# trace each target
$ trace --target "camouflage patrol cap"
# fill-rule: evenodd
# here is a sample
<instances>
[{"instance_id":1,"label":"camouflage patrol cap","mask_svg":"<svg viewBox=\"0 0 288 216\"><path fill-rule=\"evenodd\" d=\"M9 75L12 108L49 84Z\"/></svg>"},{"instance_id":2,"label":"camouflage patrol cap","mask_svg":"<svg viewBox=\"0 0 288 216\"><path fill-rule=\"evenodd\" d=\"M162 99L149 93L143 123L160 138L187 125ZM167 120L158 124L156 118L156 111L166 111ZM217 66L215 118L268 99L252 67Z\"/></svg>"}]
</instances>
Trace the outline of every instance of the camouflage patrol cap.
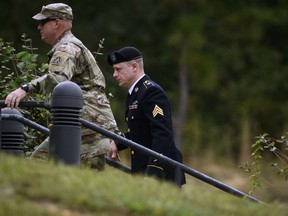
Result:
<instances>
[{"instance_id":1,"label":"camouflage patrol cap","mask_svg":"<svg viewBox=\"0 0 288 216\"><path fill-rule=\"evenodd\" d=\"M53 19L57 19L55 18L64 19L71 19L72 21L73 17L72 8L69 6L65 4L61 3L54 3L42 7L42 8L41 12L32 17L36 20Z\"/></svg>"},{"instance_id":2,"label":"camouflage patrol cap","mask_svg":"<svg viewBox=\"0 0 288 216\"><path fill-rule=\"evenodd\" d=\"M126 47L125 47L117 51L114 51L109 54L107 60L110 65L119 64L117 63L125 62L133 60L140 58L142 58L142 54L137 48L130 46Z\"/></svg>"}]
</instances>

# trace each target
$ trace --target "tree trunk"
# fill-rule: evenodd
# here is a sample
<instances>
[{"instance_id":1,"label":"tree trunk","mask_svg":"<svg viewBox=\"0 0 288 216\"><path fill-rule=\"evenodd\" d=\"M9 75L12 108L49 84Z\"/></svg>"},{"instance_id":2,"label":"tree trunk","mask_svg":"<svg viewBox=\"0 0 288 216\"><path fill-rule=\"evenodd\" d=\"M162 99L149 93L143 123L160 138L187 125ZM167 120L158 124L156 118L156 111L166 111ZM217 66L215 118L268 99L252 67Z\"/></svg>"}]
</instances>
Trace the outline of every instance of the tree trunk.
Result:
<instances>
[{"instance_id":1,"label":"tree trunk","mask_svg":"<svg viewBox=\"0 0 288 216\"><path fill-rule=\"evenodd\" d=\"M178 111L174 120L175 131L174 136L175 134L175 141L178 146L181 147L182 142L183 130L187 114L188 94L188 75L187 56L187 46L184 45L186 44L182 44L180 50L180 55L179 60L180 58L179 65L179 81L180 91L179 100L178 105L179 103Z\"/></svg>"},{"instance_id":2,"label":"tree trunk","mask_svg":"<svg viewBox=\"0 0 288 216\"><path fill-rule=\"evenodd\" d=\"M242 162L249 161L251 157L251 122L246 112L244 110L244 114L243 112L240 123L240 133L241 137L240 142L240 158L239 156L240 161L238 162Z\"/></svg>"}]
</instances>

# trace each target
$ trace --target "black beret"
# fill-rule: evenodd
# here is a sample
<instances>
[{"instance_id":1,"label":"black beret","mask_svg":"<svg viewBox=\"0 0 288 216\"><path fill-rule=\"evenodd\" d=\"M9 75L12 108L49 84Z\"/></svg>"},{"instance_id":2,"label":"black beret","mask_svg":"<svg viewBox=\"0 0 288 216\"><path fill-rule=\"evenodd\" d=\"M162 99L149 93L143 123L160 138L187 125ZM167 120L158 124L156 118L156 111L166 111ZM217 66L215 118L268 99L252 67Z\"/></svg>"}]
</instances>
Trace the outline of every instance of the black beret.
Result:
<instances>
[{"instance_id":1,"label":"black beret","mask_svg":"<svg viewBox=\"0 0 288 216\"><path fill-rule=\"evenodd\" d=\"M125 62L137 59L142 57L142 53L137 49L134 47L128 46L130 47L126 47L119 49L121 50L111 52L108 56L107 60L110 65L119 64L117 63Z\"/></svg>"}]
</instances>

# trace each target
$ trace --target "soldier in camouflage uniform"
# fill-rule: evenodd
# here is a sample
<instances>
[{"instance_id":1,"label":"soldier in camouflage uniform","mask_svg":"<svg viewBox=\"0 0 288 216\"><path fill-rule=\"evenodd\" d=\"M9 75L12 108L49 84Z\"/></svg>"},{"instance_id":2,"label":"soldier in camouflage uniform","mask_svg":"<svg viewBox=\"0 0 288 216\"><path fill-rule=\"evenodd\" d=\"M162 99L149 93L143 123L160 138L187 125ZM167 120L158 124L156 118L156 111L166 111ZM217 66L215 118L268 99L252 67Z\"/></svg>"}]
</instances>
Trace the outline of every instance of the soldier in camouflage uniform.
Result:
<instances>
[{"instance_id":1,"label":"soldier in camouflage uniform","mask_svg":"<svg viewBox=\"0 0 288 216\"><path fill-rule=\"evenodd\" d=\"M41 7L41 12L32 17L39 22L38 28L41 34L41 39L53 47L48 54L49 60L49 65L48 72L44 75L28 83L20 85L21 87L10 93L6 98L6 103L7 107L18 107L20 100L25 97L27 93L42 93L47 95L51 94L54 87L60 82L69 80L78 84L82 90L84 101L84 106L82 112L83 118L96 123L111 131L117 130L117 126L108 100L105 93L105 79L93 56L89 50L84 46L82 42L71 33L73 16L71 7L62 3L56 3ZM82 132L81 161L101 171L104 167L105 161L105 155L110 149L110 140L107 138L87 128L83 128ZM43 158L43 156L47 158L47 154L49 145L48 137L32 154L31 158Z\"/></svg>"}]
</instances>

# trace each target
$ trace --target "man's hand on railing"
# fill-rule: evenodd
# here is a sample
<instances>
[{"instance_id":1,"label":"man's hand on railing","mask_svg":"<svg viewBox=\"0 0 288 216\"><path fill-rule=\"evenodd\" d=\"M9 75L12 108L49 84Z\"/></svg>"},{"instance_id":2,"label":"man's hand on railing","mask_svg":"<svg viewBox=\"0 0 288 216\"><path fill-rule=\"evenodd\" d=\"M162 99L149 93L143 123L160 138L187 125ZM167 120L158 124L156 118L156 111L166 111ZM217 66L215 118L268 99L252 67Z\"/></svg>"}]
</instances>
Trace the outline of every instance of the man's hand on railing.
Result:
<instances>
[{"instance_id":1,"label":"man's hand on railing","mask_svg":"<svg viewBox=\"0 0 288 216\"><path fill-rule=\"evenodd\" d=\"M116 161L120 162L121 158L120 160L120 156L119 156L117 147L114 141L110 142L110 148L111 148L110 152L107 153L107 156L112 159Z\"/></svg>"},{"instance_id":2,"label":"man's hand on railing","mask_svg":"<svg viewBox=\"0 0 288 216\"><path fill-rule=\"evenodd\" d=\"M13 108L17 108L19 105L19 101L20 103L21 99L25 97L27 93L26 92L26 91L20 88L19 88L15 90L9 94L8 95L5 100L5 103L7 107Z\"/></svg>"}]
</instances>

